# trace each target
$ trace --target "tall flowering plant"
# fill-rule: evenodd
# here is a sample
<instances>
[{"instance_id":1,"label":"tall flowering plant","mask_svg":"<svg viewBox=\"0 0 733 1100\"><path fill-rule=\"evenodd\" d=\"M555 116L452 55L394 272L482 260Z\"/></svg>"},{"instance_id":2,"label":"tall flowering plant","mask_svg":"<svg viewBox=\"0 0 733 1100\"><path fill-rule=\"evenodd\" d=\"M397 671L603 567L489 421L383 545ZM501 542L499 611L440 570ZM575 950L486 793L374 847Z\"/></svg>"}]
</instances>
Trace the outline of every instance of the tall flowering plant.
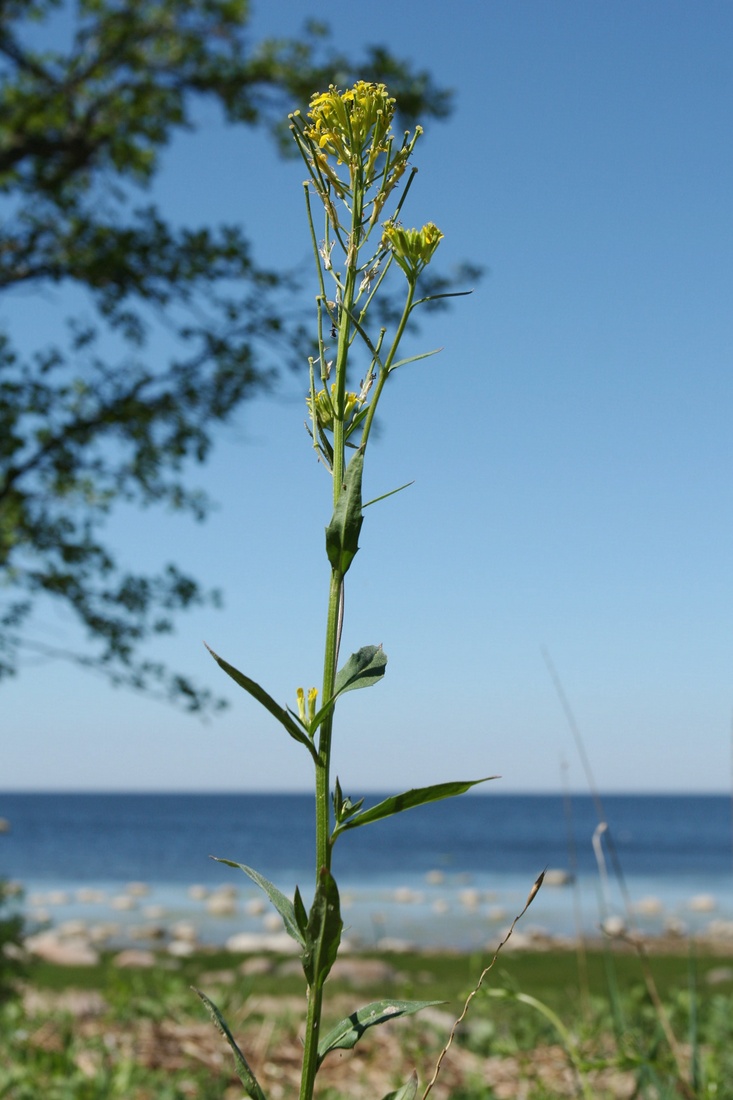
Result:
<instances>
[{"instance_id":1,"label":"tall flowering plant","mask_svg":"<svg viewBox=\"0 0 733 1100\"><path fill-rule=\"evenodd\" d=\"M345 579L357 553L365 505L362 498L363 469L377 410L390 376L401 367L435 353L399 358L399 348L412 313L432 296L419 297L420 278L439 246L443 233L431 222L416 230L403 227L400 215L415 173L409 162L422 129L397 140L391 128L396 105L384 85L359 82L343 93L333 86L312 98L307 117L291 115L291 131L307 169L306 206L318 286L315 323L317 354L309 359L308 426L313 446L332 483L332 507L324 538L329 577L322 690L297 688L295 709L281 706L258 684L213 652L219 666L262 705L309 756L315 783L315 891L308 909L297 886L292 901L253 868L230 860L265 891L299 948L308 994L299 1100L311 1100L320 1064L334 1050L352 1049L370 1027L416 1012L431 1002L390 1000L363 1005L322 1036L321 1032L324 986L339 949L342 927L338 887L331 870L334 845L345 833L420 805L461 794L482 780L445 782L396 794L370 807L344 796L338 778L331 780L331 750L338 699L346 692L375 685L384 675L388 658L380 645L365 645L339 665ZM231 1046L244 1091L255 1100L265 1100L266 1094L215 1005L203 994L199 994ZM385 279L394 264L405 275L394 331L373 323L381 297L389 293ZM390 1100L413 1100L418 1084L414 1074ZM322 206L323 228L320 239L314 223L314 206ZM390 214L386 210L395 195L400 194ZM353 361L360 357L359 381Z\"/></svg>"}]
</instances>

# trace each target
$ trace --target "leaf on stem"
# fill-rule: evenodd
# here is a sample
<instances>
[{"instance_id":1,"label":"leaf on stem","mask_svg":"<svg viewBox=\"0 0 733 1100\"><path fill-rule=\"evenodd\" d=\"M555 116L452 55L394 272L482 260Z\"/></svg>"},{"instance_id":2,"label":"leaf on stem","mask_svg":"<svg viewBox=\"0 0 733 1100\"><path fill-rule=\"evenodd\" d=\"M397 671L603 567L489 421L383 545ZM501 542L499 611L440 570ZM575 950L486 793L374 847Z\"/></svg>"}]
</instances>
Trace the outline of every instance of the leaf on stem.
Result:
<instances>
[{"instance_id":1,"label":"leaf on stem","mask_svg":"<svg viewBox=\"0 0 733 1100\"><path fill-rule=\"evenodd\" d=\"M409 1079L399 1090L391 1092L384 1097L384 1100L413 1100L417 1092L418 1082L417 1074L414 1070Z\"/></svg>"},{"instance_id":2,"label":"leaf on stem","mask_svg":"<svg viewBox=\"0 0 733 1100\"><path fill-rule=\"evenodd\" d=\"M294 903L293 901L294 914L298 928L302 935L304 944L307 930L308 919L308 915L298 887L296 885L294 893Z\"/></svg>"},{"instance_id":3,"label":"leaf on stem","mask_svg":"<svg viewBox=\"0 0 733 1100\"><path fill-rule=\"evenodd\" d=\"M353 1048L366 1031L371 1027L384 1023L402 1016L414 1014L425 1008L445 1003L440 1001L385 1001L373 1002L359 1009L337 1023L319 1043L318 1054L319 1065L330 1051L338 1049L348 1050Z\"/></svg>"},{"instance_id":4,"label":"leaf on stem","mask_svg":"<svg viewBox=\"0 0 733 1100\"><path fill-rule=\"evenodd\" d=\"M363 449L359 448L353 456L345 470L342 490L338 498L331 521L326 529L326 548L329 561L334 569L345 575L358 550L358 540L363 520L362 511L362 481L364 457Z\"/></svg>"},{"instance_id":5,"label":"leaf on stem","mask_svg":"<svg viewBox=\"0 0 733 1100\"><path fill-rule=\"evenodd\" d=\"M335 705L337 698L347 691L371 686L384 676L387 661L387 657L381 646L372 645L363 647L351 655L336 677L333 695L328 701L316 714L309 724L309 730L312 737Z\"/></svg>"},{"instance_id":6,"label":"leaf on stem","mask_svg":"<svg viewBox=\"0 0 733 1100\"><path fill-rule=\"evenodd\" d=\"M295 721L286 708L282 707L259 685L220 657L207 645L206 648L217 663L235 682L254 698L270 713L276 718L292 738L305 746L309 751L315 763L319 763L317 751L307 734Z\"/></svg>"},{"instance_id":7,"label":"leaf on stem","mask_svg":"<svg viewBox=\"0 0 733 1100\"><path fill-rule=\"evenodd\" d=\"M389 369L389 373L391 373L400 367L432 356L441 352L444 348L439 348L419 354L402 359L397 362L392 364Z\"/></svg>"},{"instance_id":8,"label":"leaf on stem","mask_svg":"<svg viewBox=\"0 0 733 1100\"><path fill-rule=\"evenodd\" d=\"M345 664L337 673L334 688L334 695L339 695L351 690L371 686L384 676L387 661L387 657L381 646L370 645L361 648L350 656Z\"/></svg>"},{"instance_id":9,"label":"leaf on stem","mask_svg":"<svg viewBox=\"0 0 733 1100\"><path fill-rule=\"evenodd\" d=\"M273 884L258 872L247 866L231 860L216 857L212 857L218 862L241 870L249 877L264 891L283 919L285 929L292 938L304 949L306 948L306 938L301 930L298 911L292 902ZM297 898L300 902L300 908L304 910L303 904L298 893Z\"/></svg>"},{"instance_id":10,"label":"leaf on stem","mask_svg":"<svg viewBox=\"0 0 733 1100\"><path fill-rule=\"evenodd\" d=\"M389 491L363 504L363 508L370 506L402 491L415 483L414 480L394 489Z\"/></svg>"},{"instance_id":11,"label":"leaf on stem","mask_svg":"<svg viewBox=\"0 0 733 1100\"><path fill-rule=\"evenodd\" d=\"M255 1100L266 1100L266 1096L249 1066L245 1057L238 1046L227 1024L216 1005L199 989L192 987L194 991L202 1001L209 1013L217 1029L227 1041L233 1053L236 1070L247 1096Z\"/></svg>"},{"instance_id":12,"label":"leaf on stem","mask_svg":"<svg viewBox=\"0 0 733 1100\"><path fill-rule=\"evenodd\" d=\"M309 916L302 959L303 969L310 989L319 988L323 985L337 956L343 925L340 915L340 898L335 880L326 867L321 869L313 903Z\"/></svg>"},{"instance_id":13,"label":"leaf on stem","mask_svg":"<svg viewBox=\"0 0 733 1100\"><path fill-rule=\"evenodd\" d=\"M336 777L332 799L334 810L335 819L338 824L358 812L363 804L364 799L362 798L353 803L349 796L344 797L338 777Z\"/></svg>"},{"instance_id":14,"label":"leaf on stem","mask_svg":"<svg viewBox=\"0 0 733 1100\"><path fill-rule=\"evenodd\" d=\"M334 838L342 831L374 822L418 806L435 801L460 795L476 785L498 777L491 776L472 781L458 781L442 783L415 789L388 798L368 809L360 812L349 820L335 827L333 833Z\"/></svg>"}]
</instances>

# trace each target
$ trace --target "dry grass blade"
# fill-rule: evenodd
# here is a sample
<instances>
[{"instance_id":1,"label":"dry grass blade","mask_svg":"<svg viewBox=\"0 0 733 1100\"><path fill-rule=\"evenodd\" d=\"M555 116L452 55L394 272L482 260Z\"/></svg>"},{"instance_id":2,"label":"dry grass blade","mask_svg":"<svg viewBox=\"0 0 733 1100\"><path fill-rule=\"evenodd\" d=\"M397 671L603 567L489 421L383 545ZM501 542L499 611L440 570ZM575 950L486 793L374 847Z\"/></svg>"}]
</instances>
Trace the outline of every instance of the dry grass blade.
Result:
<instances>
[{"instance_id":1,"label":"dry grass blade","mask_svg":"<svg viewBox=\"0 0 733 1100\"><path fill-rule=\"evenodd\" d=\"M511 937L516 925L526 912L533 901L542 885L545 875L544 869L535 881L530 891L523 909L514 919L505 937L499 944L489 964L482 972L475 986L467 996L462 1012L453 1025L447 1042L438 1058L433 1075L422 1096L422 1100L426 1100L437 1081L444 1060L451 1047L458 1028L467 1016L471 1002L480 990L487 975L494 966L501 951Z\"/></svg>"},{"instance_id":2,"label":"dry grass blade","mask_svg":"<svg viewBox=\"0 0 733 1100\"><path fill-rule=\"evenodd\" d=\"M685 1057L672 1028L669 1017L661 998L652 972L646 947L640 938L636 935L627 931L622 931L617 938L627 943L633 948L639 959L647 991L656 1012L659 1023L673 1057L678 1073L678 1087L681 1094L690 1100L694 1100L695 1093L690 1083Z\"/></svg>"}]
</instances>

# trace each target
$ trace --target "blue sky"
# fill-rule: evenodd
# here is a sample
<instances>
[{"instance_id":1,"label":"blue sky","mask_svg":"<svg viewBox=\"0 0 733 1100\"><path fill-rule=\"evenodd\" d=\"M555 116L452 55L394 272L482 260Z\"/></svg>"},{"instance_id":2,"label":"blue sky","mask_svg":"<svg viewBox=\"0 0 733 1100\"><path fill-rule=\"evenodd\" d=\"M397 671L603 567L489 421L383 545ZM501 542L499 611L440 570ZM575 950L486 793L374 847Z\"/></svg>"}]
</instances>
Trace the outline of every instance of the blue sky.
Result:
<instances>
[{"instance_id":1,"label":"blue sky","mask_svg":"<svg viewBox=\"0 0 733 1100\"><path fill-rule=\"evenodd\" d=\"M419 172L403 214L407 225L434 219L446 235L437 256L445 267L467 258L487 268L472 297L426 324L412 351L442 345L442 355L400 371L384 398L380 443L369 458L367 497L414 479L413 488L369 510L347 593L344 651L382 642L391 660L383 684L345 698L338 717L336 768L347 791L390 789L499 773L502 791L584 788L584 775L541 652L547 646L572 704L601 790L725 790L730 786L733 697L733 398L731 145L733 9L728 3L626 2L370 3L368 7L278 0L254 5L254 34L293 35L306 14L327 20L344 50L381 40L456 91L456 111L448 123L430 124L414 155ZM328 579L322 533L329 516L329 479L315 463L303 426L304 376L286 378L275 398L246 405L205 470L191 473L220 503L203 527L167 514L128 512L111 522L110 534L131 566L155 568L170 559L224 591L225 609L188 615L157 653L232 698L229 712L209 724L119 691L62 664L32 665L2 689L6 743L0 787L29 789L309 789L309 757L243 694L232 691L203 650L202 639L286 703L299 685L318 684ZM154 194L172 217L190 222L242 220L263 264L309 263L299 163L280 161L263 138L223 127L214 112L203 112L201 130L172 144ZM76 637L67 617L47 609L37 628L56 645ZM37 326L38 301L15 301L15 317Z\"/></svg>"}]
</instances>

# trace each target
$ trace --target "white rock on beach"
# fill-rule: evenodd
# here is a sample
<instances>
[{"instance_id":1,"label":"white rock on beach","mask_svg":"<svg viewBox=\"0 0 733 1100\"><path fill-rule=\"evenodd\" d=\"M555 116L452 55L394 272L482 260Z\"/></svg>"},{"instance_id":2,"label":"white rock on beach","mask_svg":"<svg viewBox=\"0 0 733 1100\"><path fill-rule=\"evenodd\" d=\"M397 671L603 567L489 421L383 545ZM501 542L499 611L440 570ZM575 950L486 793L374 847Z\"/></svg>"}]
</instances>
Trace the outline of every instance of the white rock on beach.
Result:
<instances>
[{"instance_id":1,"label":"white rock on beach","mask_svg":"<svg viewBox=\"0 0 733 1100\"><path fill-rule=\"evenodd\" d=\"M104 891L93 888L79 888L75 894L75 899L79 902L85 904L97 904L106 901L107 896Z\"/></svg>"},{"instance_id":2,"label":"white rock on beach","mask_svg":"<svg viewBox=\"0 0 733 1100\"><path fill-rule=\"evenodd\" d=\"M480 894L474 887L460 891L459 896L459 903L465 908L472 911L477 909L481 900Z\"/></svg>"},{"instance_id":3,"label":"white rock on beach","mask_svg":"<svg viewBox=\"0 0 733 1100\"><path fill-rule=\"evenodd\" d=\"M196 949L196 944L188 940L175 939L167 947L167 953L176 958L183 958L191 956Z\"/></svg>"},{"instance_id":4,"label":"white rock on beach","mask_svg":"<svg viewBox=\"0 0 733 1100\"><path fill-rule=\"evenodd\" d=\"M67 938L74 937L84 937L88 935L88 928L84 921L79 919L74 919L63 922L57 926L56 932L61 937Z\"/></svg>"},{"instance_id":5,"label":"white rock on beach","mask_svg":"<svg viewBox=\"0 0 733 1100\"><path fill-rule=\"evenodd\" d=\"M208 898L205 905L206 910L209 914L217 916L229 916L234 915L237 911L236 899L227 894L217 891Z\"/></svg>"},{"instance_id":6,"label":"white rock on beach","mask_svg":"<svg viewBox=\"0 0 733 1100\"><path fill-rule=\"evenodd\" d=\"M88 935L91 942L98 944L103 944L119 934L120 926L115 922L102 922L91 926L88 928Z\"/></svg>"},{"instance_id":7,"label":"white rock on beach","mask_svg":"<svg viewBox=\"0 0 733 1100\"><path fill-rule=\"evenodd\" d=\"M148 895L150 891L149 885L143 882L130 882L126 888L126 892L133 897L143 897Z\"/></svg>"},{"instance_id":8,"label":"white rock on beach","mask_svg":"<svg viewBox=\"0 0 733 1100\"><path fill-rule=\"evenodd\" d=\"M93 966L99 963L99 954L92 946L87 938L82 937L60 938L56 932L44 932L27 938L25 942L26 949L32 954L48 962L63 966Z\"/></svg>"},{"instance_id":9,"label":"white rock on beach","mask_svg":"<svg viewBox=\"0 0 733 1100\"><path fill-rule=\"evenodd\" d=\"M634 906L635 911L640 914L646 916L653 916L660 915L663 910L662 902L656 896L649 896L640 899Z\"/></svg>"},{"instance_id":10,"label":"white rock on beach","mask_svg":"<svg viewBox=\"0 0 733 1100\"><path fill-rule=\"evenodd\" d=\"M300 949L298 944L285 932L269 935L241 932L228 938L225 945L227 950L233 953L252 954L258 954L264 952L270 952L278 954L297 954Z\"/></svg>"},{"instance_id":11,"label":"white rock on beach","mask_svg":"<svg viewBox=\"0 0 733 1100\"><path fill-rule=\"evenodd\" d=\"M123 969L148 968L154 967L157 961L154 953L150 951L142 949L126 949L115 955L112 959L112 963L115 967Z\"/></svg>"},{"instance_id":12,"label":"white rock on beach","mask_svg":"<svg viewBox=\"0 0 733 1100\"><path fill-rule=\"evenodd\" d=\"M257 916L261 915L265 912L266 908L265 902L260 898L255 898L245 902L244 909L245 913L250 916Z\"/></svg>"},{"instance_id":13,"label":"white rock on beach","mask_svg":"<svg viewBox=\"0 0 733 1100\"><path fill-rule=\"evenodd\" d=\"M119 895L112 898L110 902L110 907L117 911L129 911L133 910L137 907L137 903L136 899L128 895Z\"/></svg>"},{"instance_id":14,"label":"white rock on beach","mask_svg":"<svg viewBox=\"0 0 733 1100\"><path fill-rule=\"evenodd\" d=\"M46 903L50 905L57 905L61 906L69 904L70 896L66 891L52 891L47 896Z\"/></svg>"},{"instance_id":15,"label":"white rock on beach","mask_svg":"<svg viewBox=\"0 0 733 1100\"><path fill-rule=\"evenodd\" d=\"M171 934L174 940L184 941L191 943L195 943L197 939L197 931L194 924L186 921L181 921L174 924L171 929Z\"/></svg>"},{"instance_id":16,"label":"white rock on beach","mask_svg":"<svg viewBox=\"0 0 733 1100\"><path fill-rule=\"evenodd\" d=\"M701 894L692 897L688 904L689 909L695 912L710 912L716 909L717 903L713 895L707 894Z\"/></svg>"},{"instance_id":17,"label":"white rock on beach","mask_svg":"<svg viewBox=\"0 0 733 1100\"><path fill-rule=\"evenodd\" d=\"M557 869L551 868L544 873L543 886L548 887L559 887L571 884L574 880L573 876L569 871L562 869Z\"/></svg>"},{"instance_id":18,"label":"white rock on beach","mask_svg":"<svg viewBox=\"0 0 733 1100\"><path fill-rule=\"evenodd\" d=\"M601 924L602 931L607 935L612 938L620 937L626 932L626 925L623 918L615 915L610 915Z\"/></svg>"}]
</instances>

